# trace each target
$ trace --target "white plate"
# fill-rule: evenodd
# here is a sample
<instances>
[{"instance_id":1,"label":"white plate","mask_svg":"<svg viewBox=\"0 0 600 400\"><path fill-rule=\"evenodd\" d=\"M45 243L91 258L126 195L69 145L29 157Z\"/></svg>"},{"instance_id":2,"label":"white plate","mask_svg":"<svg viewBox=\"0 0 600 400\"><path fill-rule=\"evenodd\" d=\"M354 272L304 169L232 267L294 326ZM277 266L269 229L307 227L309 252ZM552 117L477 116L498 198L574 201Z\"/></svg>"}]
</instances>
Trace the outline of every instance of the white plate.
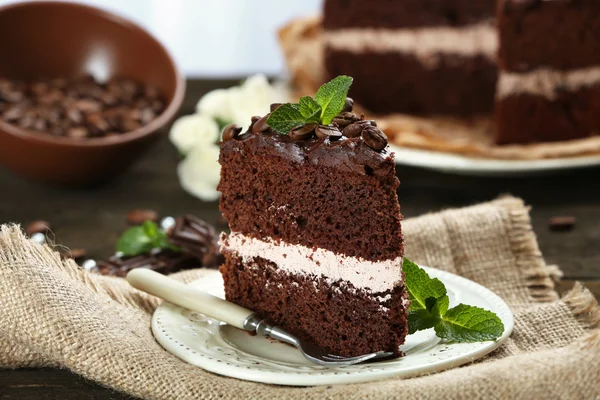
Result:
<instances>
[{"instance_id":1,"label":"white plate","mask_svg":"<svg viewBox=\"0 0 600 400\"><path fill-rule=\"evenodd\" d=\"M403 148L391 145L391 150L396 153L396 164L412 166L464 175L485 176L517 176L538 175L579 168L600 166L600 155L595 155L564 158L533 160L518 160L488 159L469 157L464 155L409 148Z\"/></svg>"},{"instance_id":2,"label":"white plate","mask_svg":"<svg viewBox=\"0 0 600 400\"><path fill-rule=\"evenodd\" d=\"M165 302L158 307L153 316L152 329L157 340L165 349L188 363L218 374L246 380L273 384L301 386L365 382L394 377L407 377L436 372L474 361L499 347L508 337L512 331L514 323L511 310L501 298L481 285L456 275L435 269L423 267L430 276L440 278L448 288L451 306L462 303L478 306L495 312L505 324L504 334L496 342L458 343L445 343L440 341L431 328L408 336L405 344L401 348L407 355L398 359L344 367L325 367L309 362L294 347L260 336L252 336L248 333L199 314ZM200 289L220 297L224 297L223 283L220 273L216 272L191 284Z\"/></svg>"}]
</instances>

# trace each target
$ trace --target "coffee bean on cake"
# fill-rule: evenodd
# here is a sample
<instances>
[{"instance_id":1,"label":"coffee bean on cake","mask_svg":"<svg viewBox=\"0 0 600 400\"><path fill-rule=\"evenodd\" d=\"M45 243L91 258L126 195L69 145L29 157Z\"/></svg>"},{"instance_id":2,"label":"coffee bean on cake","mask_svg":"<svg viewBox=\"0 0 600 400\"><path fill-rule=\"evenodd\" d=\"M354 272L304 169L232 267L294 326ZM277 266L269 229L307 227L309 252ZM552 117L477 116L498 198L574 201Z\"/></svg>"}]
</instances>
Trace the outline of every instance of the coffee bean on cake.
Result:
<instances>
[{"instance_id":1,"label":"coffee bean on cake","mask_svg":"<svg viewBox=\"0 0 600 400\"><path fill-rule=\"evenodd\" d=\"M222 140L224 141L228 140L235 139L238 137L242 130L242 126L235 124L230 124L224 128L222 135Z\"/></svg>"},{"instance_id":2,"label":"coffee bean on cake","mask_svg":"<svg viewBox=\"0 0 600 400\"><path fill-rule=\"evenodd\" d=\"M342 137L342 133L334 126L328 125L320 125L316 127L315 132L317 137L321 139L325 139L336 140L340 139Z\"/></svg>"},{"instance_id":3,"label":"coffee bean on cake","mask_svg":"<svg viewBox=\"0 0 600 400\"><path fill-rule=\"evenodd\" d=\"M270 113L264 116L255 122L252 126L252 132L255 133L261 133L266 131L270 129L266 122L270 115Z\"/></svg>"},{"instance_id":4,"label":"coffee bean on cake","mask_svg":"<svg viewBox=\"0 0 600 400\"><path fill-rule=\"evenodd\" d=\"M317 124L313 123L311 124L306 124L302 126L292 129L289 133L290 138L294 139L295 140L303 140L311 137L314 133L317 126Z\"/></svg>"},{"instance_id":5,"label":"coffee bean on cake","mask_svg":"<svg viewBox=\"0 0 600 400\"><path fill-rule=\"evenodd\" d=\"M349 138L359 137L361 134L364 127L364 125L356 123L354 123L345 127L343 131L343 135Z\"/></svg>"},{"instance_id":6,"label":"coffee bean on cake","mask_svg":"<svg viewBox=\"0 0 600 400\"><path fill-rule=\"evenodd\" d=\"M81 139L119 135L138 129L155 119L166 107L161 93L155 88L141 84L129 79L114 78L104 83L99 82L89 75L72 79L40 79L26 82L16 81L0 78L0 119L25 129L57 136Z\"/></svg>"},{"instance_id":7,"label":"coffee bean on cake","mask_svg":"<svg viewBox=\"0 0 600 400\"><path fill-rule=\"evenodd\" d=\"M374 126L366 126L362 131L361 135L366 144L373 149L379 151L385 149L388 143L387 136L378 128Z\"/></svg>"}]
</instances>

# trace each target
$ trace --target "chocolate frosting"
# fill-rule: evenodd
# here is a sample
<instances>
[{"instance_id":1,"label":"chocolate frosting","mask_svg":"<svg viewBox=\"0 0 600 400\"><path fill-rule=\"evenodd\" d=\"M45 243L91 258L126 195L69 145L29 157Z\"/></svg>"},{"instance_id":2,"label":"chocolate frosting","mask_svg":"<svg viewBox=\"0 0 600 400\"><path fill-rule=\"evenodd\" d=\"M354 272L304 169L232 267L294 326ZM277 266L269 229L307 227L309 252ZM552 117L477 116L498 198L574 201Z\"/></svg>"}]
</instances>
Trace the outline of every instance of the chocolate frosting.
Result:
<instances>
[{"instance_id":1,"label":"chocolate frosting","mask_svg":"<svg viewBox=\"0 0 600 400\"><path fill-rule=\"evenodd\" d=\"M271 154L286 158L296 163L308 163L337 169L341 171L351 172L366 175L375 175L380 176L388 174L391 168L395 168L394 159L394 153L390 151L388 147L380 151L376 151L369 147L361 137L351 138L342 137L338 140L322 139L314 137L302 140L294 140L287 135L283 135L270 131L259 133L248 131L234 140L221 141L221 152L237 151L254 153Z\"/></svg>"}]
</instances>

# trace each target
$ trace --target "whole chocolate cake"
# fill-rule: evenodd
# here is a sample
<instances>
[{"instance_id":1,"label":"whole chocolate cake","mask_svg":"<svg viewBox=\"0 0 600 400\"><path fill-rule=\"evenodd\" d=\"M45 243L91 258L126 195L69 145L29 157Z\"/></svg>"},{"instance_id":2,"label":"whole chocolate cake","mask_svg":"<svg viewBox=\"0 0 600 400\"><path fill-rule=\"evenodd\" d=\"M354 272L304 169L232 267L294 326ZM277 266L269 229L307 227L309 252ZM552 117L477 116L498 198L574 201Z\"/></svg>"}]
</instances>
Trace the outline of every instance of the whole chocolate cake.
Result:
<instances>
[{"instance_id":1,"label":"whole chocolate cake","mask_svg":"<svg viewBox=\"0 0 600 400\"><path fill-rule=\"evenodd\" d=\"M497 34L493 21L496 0L370 0L324 0L323 22L325 53L325 65L329 76L344 74L352 75L356 80L351 93L361 105L376 113L402 113L426 115L454 115L465 116L491 113L493 109L497 75L495 60L497 44Z\"/></svg>"},{"instance_id":2,"label":"whole chocolate cake","mask_svg":"<svg viewBox=\"0 0 600 400\"><path fill-rule=\"evenodd\" d=\"M500 74L497 93L496 118L498 128L497 143L502 144L568 140L600 134L600 3L596 0L498 0L498 22L500 42L499 56Z\"/></svg>"},{"instance_id":3,"label":"whole chocolate cake","mask_svg":"<svg viewBox=\"0 0 600 400\"><path fill-rule=\"evenodd\" d=\"M339 355L352 356L378 351L391 351L398 357L407 332L408 301L402 273L403 245L400 209L396 192L399 182L395 174L394 154L388 150L386 137L373 121L366 121L350 112L352 103L348 98L344 111L326 126L315 123L297 126L287 134L277 133L266 124L268 116L255 118L246 132L235 126L226 127L221 145L220 161L222 168L219 189L222 193L220 208L230 225L231 233L221 236L221 251L227 260L221 268L228 300L249 308L295 335Z\"/></svg>"}]
</instances>

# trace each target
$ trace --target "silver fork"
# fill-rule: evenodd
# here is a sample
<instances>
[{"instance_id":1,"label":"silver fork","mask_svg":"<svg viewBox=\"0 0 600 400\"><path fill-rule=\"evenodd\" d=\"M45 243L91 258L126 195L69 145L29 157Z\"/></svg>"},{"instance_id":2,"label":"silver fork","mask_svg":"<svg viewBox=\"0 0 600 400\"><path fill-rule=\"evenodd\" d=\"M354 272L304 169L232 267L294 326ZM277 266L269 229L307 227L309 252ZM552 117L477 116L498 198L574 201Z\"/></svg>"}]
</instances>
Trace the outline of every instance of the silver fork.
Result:
<instances>
[{"instance_id":1,"label":"silver fork","mask_svg":"<svg viewBox=\"0 0 600 400\"><path fill-rule=\"evenodd\" d=\"M371 360L379 359L391 356L392 352L376 352L353 357L346 357L330 354L318 347L296 337L279 327L270 325L256 315L252 311L189 286L151 270L143 268L138 268L130 271L127 276L127 280L133 287L177 305L205 315L241 329L257 333L292 345L299 349L305 358L320 365L329 366L337 366L352 365Z\"/></svg>"}]
</instances>

